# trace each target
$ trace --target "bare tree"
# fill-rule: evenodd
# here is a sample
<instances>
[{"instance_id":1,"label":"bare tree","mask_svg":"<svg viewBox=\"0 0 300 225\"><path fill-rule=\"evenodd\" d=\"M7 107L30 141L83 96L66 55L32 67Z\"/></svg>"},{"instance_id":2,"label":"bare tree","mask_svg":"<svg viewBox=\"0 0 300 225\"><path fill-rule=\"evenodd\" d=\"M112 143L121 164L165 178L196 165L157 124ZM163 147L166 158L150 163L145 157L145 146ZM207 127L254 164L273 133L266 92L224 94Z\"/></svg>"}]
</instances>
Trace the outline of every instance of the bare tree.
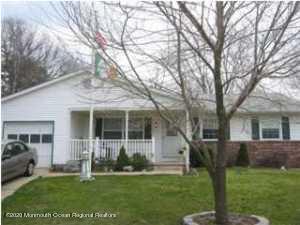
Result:
<instances>
[{"instance_id":1,"label":"bare tree","mask_svg":"<svg viewBox=\"0 0 300 225\"><path fill-rule=\"evenodd\" d=\"M36 85L45 81L80 68L82 64L79 60L74 57L64 49L53 43L47 36L30 27L26 22L19 19L7 18L2 21L1 46L1 53L2 59L1 63L2 71L2 96L12 94L26 88Z\"/></svg>"},{"instance_id":2,"label":"bare tree","mask_svg":"<svg viewBox=\"0 0 300 225\"><path fill-rule=\"evenodd\" d=\"M82 43L97 50L107 64L116 66L123 88L136 95L144 97L151 101L163 119L173 124L189 146L200 150L199 154L211 178L214 192L216 217L216 224L221 225L228 225L228 218L226 192L226 148L227 138L226 133L230 119L259 85L263 85L264 81L270 82L274 79L289 78L299 71L299 2L282 3L252 2L214 2L210 3L162 2L127 4L101 3L101 6L93 3L84 3L64 2L59 7L53 6L58 13L58 17L75 35ZM193 142L192 137L192 127L197 127L192 115L205 113L214 110L218 121L218 139L215 152L211 150L203 141ZM95 32L100 32L108 39L108 48L99 48L95 36ZM157 97L157 92L170 96L175 100L171 104L165 102ZM182 111L186 116L187 127L182 129ZM226 95L230 96L230 101L227 101ZM213 109L207 106L214 105Z\"/></svg>"}]
</instances>

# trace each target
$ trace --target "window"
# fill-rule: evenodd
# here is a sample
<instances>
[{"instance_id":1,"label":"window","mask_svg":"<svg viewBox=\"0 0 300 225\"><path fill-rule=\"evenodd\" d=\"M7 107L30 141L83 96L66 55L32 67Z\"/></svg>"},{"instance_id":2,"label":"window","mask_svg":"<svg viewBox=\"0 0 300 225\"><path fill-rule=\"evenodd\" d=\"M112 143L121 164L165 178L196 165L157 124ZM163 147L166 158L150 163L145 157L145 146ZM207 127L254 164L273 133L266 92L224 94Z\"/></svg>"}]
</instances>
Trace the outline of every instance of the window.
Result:
<instances>
[{"instance_id":1,"label":"window","mask_svg":"<svg viewBox=\"0 0 300 225\"><path fill-rule=\"evenodd\" d=\"M40 135L38 134L31 134L30 137L30 143L40 143Z\"/></svg>"},{"instance_id":2,"label":"window","mask_svg":"<svg viewBox=\"0 0 300 225\"><path fill-rule=\"evenodd\" d=\"M123 122L122 118L107 118L103 119L103 121L104 125L103 126L103 135L104 139L122 139L123 133L122 131L123 127Z\"/></svg>"},{"instance_id":3,"label":"window","mask_svg":"<svg viewBox=\"0 0 300 225\"><path fill-rule=\"evenodd\" d=\"M131 139L143 139L143 134L144 130L143 125L144 123L143 118L130 118L128 122L128 138Z\"/></svg>"},{"instance_id":4,"label":"window","mask_svg":"<svg viewBox=\"0 0 300 225\"><path fill-rule=\"evenodd\" d=\"M11 155L12 153L11 152L13 148L13 143L10 143L6 145L4 149L3 155Z\"/></svg>"},{"instance_id":5,"label":"window","mask_svg":"<svg viewBox=\"0 0 300 225\"><path fill-rule=\"evenodd\" d=\"M8 134L7 137L7 139L15 140L19 139L18 138L17 134Z\"/></svg>"},{"instance_id":6,"label":"window","mask_svg":"<svg viewBox=\"0 0 300 225\"><path fill-rule=\"evenodd\" d=\"M147 139L151 139L152 137L152 122L151 118L145 118L144 123L144 138Z\"/></svg>"},{"instance_id":7,"label":"window","mask_svg":"<svg viewBox=\"0 0 300 225\"><path fill-rule=\"evenodd\" d=\"M262 131L262 135L264 139L278 139L279 137L279 129L273 128L263 128Z\"/></svg>"},{"instance_id":8,"label":"window","mask_svg":"<svg viewBox=\"0 0 300 225\"><path fill-rule=\"evenodd\" d=\"M53 138L52 134L43 134L42 137L42 143L52 143L53 139Z\"/></svg>"},{"instance_id":9,"label":"window","mask_svg":"<svg viewBox=\"0 0 300 225\"><path fill-rule=\"evenodd\" d=\"M218 124L216 119L204 119L203 122L203 139L217 139L217 134Z\"/></svg>"},{"instance_id":10,"label":"window","mask_svg":"<svg viewBox=\"0 0 300 225\"><path fill-rule=\"evenodd\" d=\"M177 136L177 131L175 127L171 124L170 124L168 121L166 125L167 125L166 129L167 127L166 134L168 136Z\"/></svg>"},{"instance_id":11,"label":"window","mask_svg":"<svg viewBox=\"0 0 300 225\"><path fill-rule=\"evenodd\" d=\"M279 121L275 120L266 120L261 122L262 130L262 138L265 139L279 139L280 137L280 125Z\"/></svg>"},{"instance_id":12,"label":"window","mask_svg":"<svg viewBox=\"0 0 300 225\"><path fill-rule=\"evenodd\" d=\"M29 135L27 134L20 134L19 136L19 140L24 141L22 142L28 143L29 141Z\"/></svg>"}]
</instances>

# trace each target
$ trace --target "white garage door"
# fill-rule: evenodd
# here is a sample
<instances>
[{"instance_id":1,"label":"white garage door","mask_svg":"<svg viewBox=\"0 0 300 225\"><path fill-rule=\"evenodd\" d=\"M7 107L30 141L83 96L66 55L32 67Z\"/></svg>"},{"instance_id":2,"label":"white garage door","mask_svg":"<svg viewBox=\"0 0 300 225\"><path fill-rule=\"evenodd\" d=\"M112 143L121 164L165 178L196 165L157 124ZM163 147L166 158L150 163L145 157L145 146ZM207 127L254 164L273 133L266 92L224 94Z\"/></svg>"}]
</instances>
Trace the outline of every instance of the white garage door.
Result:
<instances>
[{"instance_id":1,"label":"white garage door","mask_svg":"<svg viewBox=\"0 0 300 225\"><path fill-rule=\"evenodd\" d=\"M15 139L23 141L29 145L34 147L37 149L38 157L38 163L37 167L50 167L51 165L52 152L53 138L53 123L49 122L4 122L3 137L6 139Z\"/></svg>"}]
</instances>

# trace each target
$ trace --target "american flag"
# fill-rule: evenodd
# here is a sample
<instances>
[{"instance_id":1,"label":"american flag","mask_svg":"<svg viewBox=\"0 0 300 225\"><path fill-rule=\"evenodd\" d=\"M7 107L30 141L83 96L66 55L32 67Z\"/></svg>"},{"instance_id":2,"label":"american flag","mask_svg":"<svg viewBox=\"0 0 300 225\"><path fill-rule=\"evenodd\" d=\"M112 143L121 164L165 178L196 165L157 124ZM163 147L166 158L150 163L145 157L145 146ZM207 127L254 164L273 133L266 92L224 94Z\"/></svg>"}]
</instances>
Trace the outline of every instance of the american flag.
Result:
<instances>
[{"instance_id":1,"label":"american flag","mask_svg":"<svg viewBox=\"0 0 300 225\"><path fill-rule=\"evenodd\" d=\"M96 34L95 39L97 43L100 47L100 48L104 49L106 47L107 43L106 39L104 38L100 32L96 32Z\"/></svg>"}]
</instances>

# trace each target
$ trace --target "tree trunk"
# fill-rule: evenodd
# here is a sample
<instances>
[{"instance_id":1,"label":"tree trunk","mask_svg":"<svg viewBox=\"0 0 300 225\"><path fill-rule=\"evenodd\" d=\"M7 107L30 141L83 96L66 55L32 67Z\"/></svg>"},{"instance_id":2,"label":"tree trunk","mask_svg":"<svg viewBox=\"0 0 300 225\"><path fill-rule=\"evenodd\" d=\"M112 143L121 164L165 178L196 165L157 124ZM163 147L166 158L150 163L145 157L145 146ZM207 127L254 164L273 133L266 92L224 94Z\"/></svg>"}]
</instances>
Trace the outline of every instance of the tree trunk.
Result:
<instances>
[{"instance_id":1,"label":"tree trunk","mask_svg":"<svg viewBox=\"0 0 300 225\"><path fill-rule=\"evenodd\" d=\"M226 196L226 138L227 122L226 111L224 105L223 85L221 75L222 59L222 55L223 51L225 30L224 23L224 7L223 2L216 2L217 14L216 20L217 30L217 40L214 51L214 80L215 88L216 108L216 112L218 120L218 139L217 148L216 165L214 183L215 204L216 220L216 225L227 225L228 223L227 201Z\"/></svg>"},{"instance_id":2,"label":"tree trunk","mask_svg":"<svg viewBox=\"0 0 300 225\"><path fill-rule=\"evenodd\" d=\"M219 136L217 146L217 152L216 167L214 181L214 189L215 201L216 223L218 225L224 225L228 224L228 217L226 191L226 132L225 134L226 128L226 122L224 121L225 123L219 125L219 130L218 134Z\"/></svg>"}]
</instances>

